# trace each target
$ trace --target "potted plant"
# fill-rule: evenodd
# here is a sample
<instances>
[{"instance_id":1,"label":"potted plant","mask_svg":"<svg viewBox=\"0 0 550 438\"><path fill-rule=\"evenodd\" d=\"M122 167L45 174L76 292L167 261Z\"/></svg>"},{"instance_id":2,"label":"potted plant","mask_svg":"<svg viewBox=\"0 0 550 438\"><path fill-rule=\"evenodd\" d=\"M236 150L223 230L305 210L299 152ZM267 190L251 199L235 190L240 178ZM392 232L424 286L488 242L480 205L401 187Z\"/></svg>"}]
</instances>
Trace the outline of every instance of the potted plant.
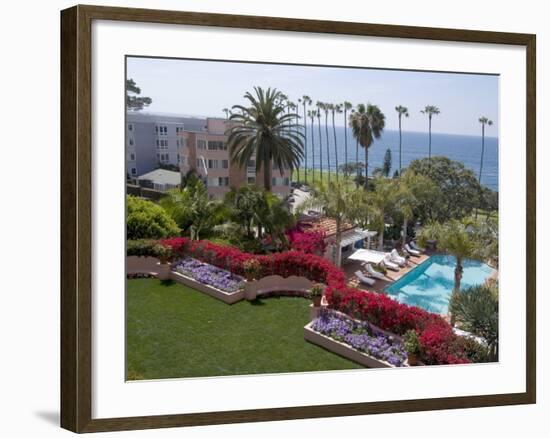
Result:
<instances>
[{"instance_id":1,"label":"potted plant","mask_svg":"<svg viewBox=\"0 0 550 438\"><path fill-rule=\"evenodd\" d=\"M320 307L322 298L323 296L324 289L324 285L319 283L317 283L312 286L310 290L310 295L312 299L313 305L315 307Z\"/></svg>"},{"instance_id":2,"label":"potted plant","mask_svg":"<svg viewBox=\"0 0 550 438\"><path fill-rule=\"evenodd\" d=\"M173 256L172 251L170 247L158 244L153 247L153 252L155 256L159 259L158 268L158 279L163 280L169 280L171 275L171 267L170 262Z\"/></svg>"},{"instance_id":3,"label":"potted plant","mask_svg":"<svg viewBox=\"0 0 550 438\"><path fill-rule=\"evenodd\" d=\"M256 258L252 258L245 261L243 266L244 270L245 277L247 281L251 281L259 279L261 275L262 268L260 263Z\"/></svg>"},{"instance_id":4,"label":"potted plant","mask_svg":"<svg viewBox=\"0 0 550 438\"><path fill-rule=\"evenodd\" d=\"M411 367L417 365L419 361L418 358L420 351L420 345L417 334L415 330L408 330L403 337L403 344L406 351L408 355L408 363Z\"/></svg>"}]
</instances>

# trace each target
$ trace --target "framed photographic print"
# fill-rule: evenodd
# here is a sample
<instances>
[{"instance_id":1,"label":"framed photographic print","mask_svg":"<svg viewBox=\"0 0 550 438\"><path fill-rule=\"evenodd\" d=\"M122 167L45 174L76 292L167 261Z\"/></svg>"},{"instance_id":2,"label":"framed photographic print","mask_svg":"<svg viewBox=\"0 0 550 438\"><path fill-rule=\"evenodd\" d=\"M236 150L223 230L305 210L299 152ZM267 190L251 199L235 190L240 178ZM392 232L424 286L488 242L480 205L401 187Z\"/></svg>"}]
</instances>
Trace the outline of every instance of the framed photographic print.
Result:
<instances>
[{"instance_id":1,"label":"framed photographic print","mask_svg":"<svg viewBox=\"0 0 550 438\"><path fill-rule=\"evenodd\" d=\"M61 425L75 433L536 403L535 296L535 35L525 34L88 6L76 6L61 12L62 283L61 294Z\"/></svg>"}]
</instances>

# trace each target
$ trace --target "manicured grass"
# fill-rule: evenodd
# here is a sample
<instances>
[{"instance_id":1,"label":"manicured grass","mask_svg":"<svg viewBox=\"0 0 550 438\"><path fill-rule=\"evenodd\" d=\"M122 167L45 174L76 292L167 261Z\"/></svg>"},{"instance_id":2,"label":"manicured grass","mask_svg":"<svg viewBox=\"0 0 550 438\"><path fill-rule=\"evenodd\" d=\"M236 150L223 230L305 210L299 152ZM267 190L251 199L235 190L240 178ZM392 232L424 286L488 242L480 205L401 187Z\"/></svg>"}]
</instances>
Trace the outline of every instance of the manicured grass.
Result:
<instances>
[{"instance_id":1,"label":"manicured grass","mask_svg":"<svg viewBox=\"0 0 550 438\"><path fill-rule=\"evenodd\" d=\"M229 305L177 283L163 283L154 279L127 280L127 365L128 379L150 379L312 371L363 368L359 365L305 341L303 337L303 327L309 320L309 300L291 297L269 298L250 302L244 301Z\"/></svg>"}]
</instances>

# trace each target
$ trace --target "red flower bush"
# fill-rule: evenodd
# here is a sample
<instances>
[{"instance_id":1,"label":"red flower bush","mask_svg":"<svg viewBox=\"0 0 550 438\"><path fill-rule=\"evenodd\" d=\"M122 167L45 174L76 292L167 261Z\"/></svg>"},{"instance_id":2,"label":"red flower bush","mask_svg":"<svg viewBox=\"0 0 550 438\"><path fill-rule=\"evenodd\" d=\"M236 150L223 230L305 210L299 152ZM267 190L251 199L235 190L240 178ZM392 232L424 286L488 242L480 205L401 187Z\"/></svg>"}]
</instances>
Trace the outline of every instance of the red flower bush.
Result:
<instances>
[{"instance_id":1,"label":"red flower bush","mask_svg":"<svg viewBox=\"0 0 550 438\"><path fill-rule=\"evenodd\" d=\"M451 326L439 315L395 301L387 295L359 290L347 287L345 274L341 269L322 257L300 251L290 251L265 255L256 255L243 252L236 248L218 245L208 241L192 241L187 238L182 237L163 240L159 243L170 247L175 258L189 256L239 275L244 275L246 261L253 259L259 261L263 275L277 275L288 277L293 275L305 277L314 282L326 284L325 295L330 308L340 311L354 318L368 321L387 331L400 335L411 329L417 332L422 352L421 359L427 364L449 364L468 363L463 344L453 331Z\"/></svg>"},{"instance_id":2,"label":"red flower bush","mask_svg":"<svg viewBox=\"0 0 550 438\"><path fill-rule=\"evenodd\" d=\"M324 254L327 246L325 240L327 234L322 231L315 231L305 229L299 225L285 233L288 240L291 250L298 251L308 254L313 254L321 256Z\"/></svg>"}]
</instances>

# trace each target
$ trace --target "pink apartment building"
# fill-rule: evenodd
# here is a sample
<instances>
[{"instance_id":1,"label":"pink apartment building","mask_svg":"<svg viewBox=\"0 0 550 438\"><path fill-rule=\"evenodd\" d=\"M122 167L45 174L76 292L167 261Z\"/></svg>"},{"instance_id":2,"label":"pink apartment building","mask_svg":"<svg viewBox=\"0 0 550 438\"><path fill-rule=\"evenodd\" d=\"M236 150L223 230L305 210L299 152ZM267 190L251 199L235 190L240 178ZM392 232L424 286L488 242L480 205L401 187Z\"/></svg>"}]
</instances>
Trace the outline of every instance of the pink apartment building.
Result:
<instances>
[{"instance_id":1,"label":"pink apartment building","mask_svg":"<svg viewBox=\"0 0 550 438\"><path fill-rule=\"evenodd\" d=\"M180 173L185 174L191 169L195 169L206 185L209 193L212 197L220 198L232 188L238 188L246 184L255 184L263 187L263 171L256 173L256 164L254 158L249 162L246 170L230 162L227 142L228 136L224 135L231 122L226 119L216 118L206 118L206 125L202 131L190 131L183 129L179 135L184 138L179 144L179 153ZM290 193L290 172L286 169L281 177L281 172L277 169L272 171L272 192L283 198Z\"/></svg>"}]
</instances>

